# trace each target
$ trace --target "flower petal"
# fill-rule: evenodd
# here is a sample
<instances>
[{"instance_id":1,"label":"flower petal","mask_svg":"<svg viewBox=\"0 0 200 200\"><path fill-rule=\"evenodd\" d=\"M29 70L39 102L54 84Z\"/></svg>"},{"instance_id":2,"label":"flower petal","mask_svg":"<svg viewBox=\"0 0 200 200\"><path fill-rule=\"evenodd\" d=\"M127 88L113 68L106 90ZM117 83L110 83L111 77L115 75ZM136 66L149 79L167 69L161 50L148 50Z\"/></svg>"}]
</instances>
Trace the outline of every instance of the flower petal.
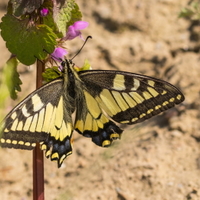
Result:
<instances>
[{"instance_id":1,"label":"flower petal","mask_svg":"<svg viewBox=\"0 0 200 200\"><path fill-rule=\"evenodd\" d=\"M83 40L84 40L84 39L81 34L80 30L84 29L85 28L89 25L89 23L84 21L78 21L76 22L72 25L68 27L68 30L65 37L62 38L62 40L71 40L78 36Z\"/></svg>"},{"instance_id":2,"label":"flower petal","mask_svg":"<svg viewBox=\"0 0 200 200\"><path fill-rule=\"evenodd\" d=\"M40 13L43 17L48 15L49 11L47 8L44 8L40 10Z\"/></svg>"},{"instance_id":3,"label":"flower petal","mask_svg":"<svg viewBox=\"0 0 200 200\"><path fill-rule=\"evenodd\" d=\"M64 58L65 55L68 54L67 50L59 47L57 49L56 47L54 51L51 55L55 58L53 59L57 59L56 60L61 62Z\"/></svg>"},{"instance_id":4,"label":"flower petal","mask_svg":"<svg viewBox=\"0 0 200 200\"><path fill-rule=\"evenodd\" d=\"M79 30L75 30L73 26L74 25L70 26L69 25L68 31L65 38L67 40L71 40L80 35L81 35L81 32Z\"/></svg>"},{"instance_id":5,"label":"flower petal","mask_svg":"<svg viewBox=\"0 0 200 200\"><path fill-rule=\"evenodd\" d=\"M87 28L89 25L89 23L84 21L79 21L75 22L72 26L73 26L75 30L81 30Z\"/></svg>"}]
</instances>

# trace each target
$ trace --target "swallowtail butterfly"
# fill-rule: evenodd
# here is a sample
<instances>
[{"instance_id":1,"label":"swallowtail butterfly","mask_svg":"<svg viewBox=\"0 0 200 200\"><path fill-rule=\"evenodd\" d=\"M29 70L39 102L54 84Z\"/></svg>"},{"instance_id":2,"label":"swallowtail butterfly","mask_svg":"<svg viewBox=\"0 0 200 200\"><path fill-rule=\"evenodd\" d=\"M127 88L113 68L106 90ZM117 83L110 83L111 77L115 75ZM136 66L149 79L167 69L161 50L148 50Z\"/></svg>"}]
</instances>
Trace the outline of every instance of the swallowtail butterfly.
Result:
<instances>
[{"instance_id":1,"label":"swallowtail butterfly","mask_svg":"<svg viewBox=\"0 0 200 200\"><path fill-rule=\"evenodd\" d=\"M96 145L106 147L110 146L113 140L120 138L122 131L115 122L123 124L133 124L141 122L170 108L180 103L184 100L184 96L176 87L165 81L150 77L129 72L105 70L89 70L77 72L71 60L64 60L61 65L63 66L62 76L44 85L30 94L12 110L5 118L2 124L1 133L0 146L11 148L32 150L36 145L36 143L40 143L41 147L45 152L46 157L57 161L59 167L61 166L65 158L72 153L71 141L72 139L72 134L74 130L86 137L90 137ZM76 111L76 116L73 123L71 114Z\"/></svg>"}]
</instances>

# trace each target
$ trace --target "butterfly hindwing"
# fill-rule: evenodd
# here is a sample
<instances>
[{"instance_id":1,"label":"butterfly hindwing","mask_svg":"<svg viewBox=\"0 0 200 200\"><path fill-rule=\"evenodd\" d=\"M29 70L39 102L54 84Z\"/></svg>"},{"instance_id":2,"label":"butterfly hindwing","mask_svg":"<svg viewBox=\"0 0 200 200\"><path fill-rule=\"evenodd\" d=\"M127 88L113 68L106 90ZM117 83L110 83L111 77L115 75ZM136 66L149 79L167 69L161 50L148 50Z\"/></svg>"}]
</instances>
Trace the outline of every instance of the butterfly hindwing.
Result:
<instances>
[{"instance_id":1,"label":"butterfly hindwing","mask_svg":"<svg viewBox=\"0 0 200 200\"><path fill-rule=\"evenodd\" d=\"M105 147L110 146L110 145L114 139L119 139L122 132L122 130L103 113L99 103L97 101L86 89L81 90L83 91L82 99L77 102L77 111L76 115L75 126L74 125L75 130L81 134L86 137L91 137L93 142L97 145Z\"/></svg>"},{"instance_id":2,"label":"butterfly hindwing","mask_svg":"<svg viewBox=\"0 0 200 200\"><path fill-rule=\"evenodd\" d=\"M92 71L81 71L79 74L81 80L83 81L91 96L93 96L99 104L100 107L107 113L110 118L119 123L130 124L138 123L143 121L168 109L180 103L184 100L184 97L180 91L172 85L164 81L150 77L132 73L117 71L108 71L98 70Z\"/></svg>"},{"instance_id":3,"label":"butterfly hindwing","mask_svg":"<svg viewBox=\"0 0 200 200\"><path fill-rule=\"evenodd\" d=\"M73 129L71 116L72 112L70 112L71 108L71 105L67 105L65 101L69 102L63 90L63 79L57 79L43 86L37 90L32 93L13 109L7 116L4 121L3 127L5 127L3 134L2 132L1 145L3 147L23 149L32 149L36 146L36 142L41 144L41 149L46 151L45 155L53 160L58 160L58 164L60 167L64 159L72 150L70 141Z\"/></svg>"}]
</instances>

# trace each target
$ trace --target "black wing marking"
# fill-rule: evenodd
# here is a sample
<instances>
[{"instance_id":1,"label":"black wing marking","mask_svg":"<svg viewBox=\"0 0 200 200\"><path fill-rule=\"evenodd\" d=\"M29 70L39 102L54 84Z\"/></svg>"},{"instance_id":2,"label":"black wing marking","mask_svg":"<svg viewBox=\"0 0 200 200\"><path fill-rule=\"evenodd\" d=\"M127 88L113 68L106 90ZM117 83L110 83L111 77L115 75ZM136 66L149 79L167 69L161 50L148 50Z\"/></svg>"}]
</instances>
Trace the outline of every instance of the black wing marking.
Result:
<instances>
[{"instance_id":1,"label":"black wing marking","mask_svg":"<svg viewBox=\"0 0 200 200\"><path fill-rule=\"evenodd\" d=\"M82 95L80 95L81 99L78 100L76 106L77 110L76 114L75 127L74 125L75 130L81 134L86 137L91 137L93 142L97 145L100 146L106 147L110 146L113 140L120 138L122 131L119 127L106 116L102 111L99 104L96 100L87 90L83 89L82 91Z\"/></svg>"},{"instance_id":2,"label":"black wing marking","mask_svg":"<svg viewBox=\"0 0 200 200\"><path fill-rule=\"evenodd\" d=\"M184 100L183 94L174 86L167 82L154 78L142 75L132 73L117 71L89 70L91 71L83 71L79 72L80 79L84 82L85 86L89 92L97 101L103 110L108 114L110 118L117 122L127 124L132 124L141 122L170 108L180 103Z\"/></svg>"},{"instance_id":3,"label":"black wing marking","mask_svg":"<svg viewBox=\"0 0 200 200\"><path fill-rule=\"evenodd\" d=\"M12 110L6 117L2 124L2 130L0 142L0 146L4 147L20 149L26 149L31 150L36 146L36 142L41 144L41 149L46 151L45 156L58 161L59 168L67 155L71 154L72 151L70 139L71 139L73 129L70 109L72 108L67 103L67 96L63 94L63 79L59 78L43 86L29 95Z\"/></svg>"}]
</instances>

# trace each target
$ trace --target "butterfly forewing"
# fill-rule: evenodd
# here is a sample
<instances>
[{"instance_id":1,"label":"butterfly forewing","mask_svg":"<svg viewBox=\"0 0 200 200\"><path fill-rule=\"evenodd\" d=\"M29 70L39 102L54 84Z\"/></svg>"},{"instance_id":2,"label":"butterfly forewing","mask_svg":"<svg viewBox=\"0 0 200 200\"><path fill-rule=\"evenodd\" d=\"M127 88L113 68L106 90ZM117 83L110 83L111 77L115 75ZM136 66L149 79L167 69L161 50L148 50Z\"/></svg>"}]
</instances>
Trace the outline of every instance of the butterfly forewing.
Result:
<instances>
[{"instance_id":1,"label":"butterfly forewing","mask_svg":"<svg viewBox=\"0 0 200 200\"><path fill-rule=\"evenodd\" d=\"M3 123L2 128L3 130L1 138L1 146L5 147L23 149L32 149L36 146L36 142L41 144L41 149L46 151L45 155L53 160L58 160L58 165L60 166L67 155L71 153L72 150L70 141L73 129L71 116L72 112L70 112L72 106L66 103L68 100L63 90L63 79L57 79L45 85L32 93L13 109L6 117Z\"/></svg>"},{"instance_id":2,"label":"butterfly forewing","mask_svg":"<svg viewBox=\"0 0 200 200\"><path fill-rule=\"evenodd\" d=\"M170 108L180 103L184 100L184 96L182 94L177 88L170 84L164 81L146 76L126 72L116 71L105 71L97 70L95 71L83 71L79 73L81 79L85 84L87 88L90 93L97 101L102 109L108 114L110 118L119 123L132 124L136 123L141 122Z\"/></svg>"}]
</instances>

